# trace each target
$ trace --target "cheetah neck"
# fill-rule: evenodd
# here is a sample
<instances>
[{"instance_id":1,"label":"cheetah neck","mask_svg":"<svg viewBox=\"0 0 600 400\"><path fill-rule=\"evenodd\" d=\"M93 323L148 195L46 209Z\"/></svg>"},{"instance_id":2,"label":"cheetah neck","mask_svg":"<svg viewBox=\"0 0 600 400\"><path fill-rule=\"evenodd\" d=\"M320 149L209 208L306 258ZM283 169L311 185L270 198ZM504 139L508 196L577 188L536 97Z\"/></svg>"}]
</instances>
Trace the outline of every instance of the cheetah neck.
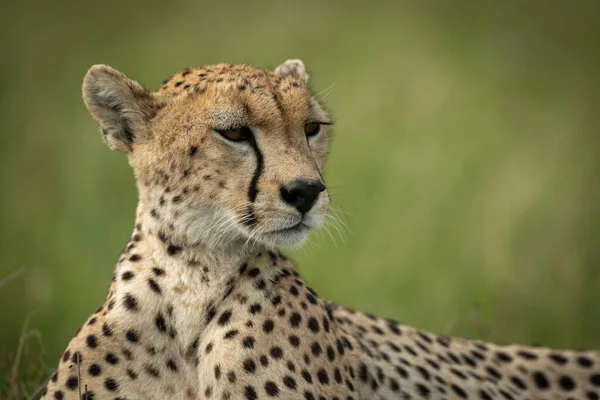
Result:
<instances>
[{"instance_id":1,"label":"cheetah neck","mask_svg":"<svg viewBox=\"0 0 600 400\"><path fill-rule=\"evenodd\" d=\"M118 301L131 293L133 280L137 280L136 290L143 293L131 294L141 302L151 293L160 304L153 304L151 308L139 306L140 310L149 309L151 313L156 313L158 309L176 313L177 324L174 328L183 344L187 344L202 331L204 322L210 318L211 311L239 285L240 269L247 268L248 264L259 267L263 276L267 277L276 275L280 267L274 259L267 263L261 263L256 261L261 255L274 254L261 246L248 247L240 244L218 249L200 244L189 244L165 234L168 230L154 221L150 215L139 208L133 235L123 252L116 267L115 281L113 285L114 297ZM270 281L266 279L266 284L271 285Z\"/></svg>"}]
</instances>

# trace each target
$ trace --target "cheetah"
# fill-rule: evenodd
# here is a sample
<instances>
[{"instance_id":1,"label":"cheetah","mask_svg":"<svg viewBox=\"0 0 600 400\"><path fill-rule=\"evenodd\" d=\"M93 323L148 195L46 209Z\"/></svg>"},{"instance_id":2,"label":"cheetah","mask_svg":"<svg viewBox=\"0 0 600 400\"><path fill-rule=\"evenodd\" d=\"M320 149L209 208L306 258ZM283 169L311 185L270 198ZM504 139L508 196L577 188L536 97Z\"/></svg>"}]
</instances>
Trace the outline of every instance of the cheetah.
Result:
<instances>
[{"instance_id":1,"label":"cheetah","mask_svg":"<svg viewBox=\"0 0 600 400\"><path fill-rule=\"evenodd\" d=\"M149 92L138 83L106 65L92 66L83 81L83 99L110 149L126 153L135 176L139 197L133 233L117 262L106 300L89 318L70 341L44 391L43 399L219 399L293 399L316 400L404 399L600 399L600 353L496 344L441 336L336 305L318 296L279 249L301 245L311 230L320 228L328 209L329 196L322 175L332 120L308 89L309 77L301 60L289 60L273 70L226 64L184 69L165 82L157 92Z\"/></svg>"}]
</instances>

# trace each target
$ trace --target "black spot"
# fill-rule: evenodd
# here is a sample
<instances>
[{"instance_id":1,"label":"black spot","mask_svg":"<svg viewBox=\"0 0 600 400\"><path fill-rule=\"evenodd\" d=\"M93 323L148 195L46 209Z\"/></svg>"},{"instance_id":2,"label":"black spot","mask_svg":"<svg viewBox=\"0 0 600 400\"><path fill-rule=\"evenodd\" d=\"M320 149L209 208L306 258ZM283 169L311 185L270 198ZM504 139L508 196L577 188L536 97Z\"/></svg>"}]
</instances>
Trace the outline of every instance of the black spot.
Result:
<instances>
[{"instance_id":1,"label":"black spot","mask_svg":"<svg viewBox=\"0 0 600 400\"><path fill-rule=\"evenodd\" d=\"M504 352L498 352L496 355L497 359L502 362L507 363L511 362L512 361L512 357L508 354Z\"/></svg>"},{"instance_id":2,"label":"black spot","mask_svg":"<svg viewBox=\"0 0 600 400\"><path fill-rule=\"evenodd\" d=\"M206 318L206 323L209 324L215 316L217 311L214 306L214 305L211 304L207 309L206 315L205 320Z\"/></svg>"},{"instance_id":3,"label":"black spot","mask_svg":"<svg viewBox=\"0 0 600 400\"><path fill-rule=\"evenodd\" d=\"M109 390L110 391L116 391L118 388L118 384L114 379L110 378L109 378L105 380L104 384L105 388Z\"/></svg>"},{"instance_id":4,"label":"black spot","mask_svg":"<svg viewBox=\"0 0 600 400\"><path fill-rule=\"evenodd\" d=\"M287 367L291 372L295 372L295 364L291 361L287 361L286 365Z\"/></svg>"},{"instance_id":5,"label":"black spot","mask_svg":"<svg viewBox=\"0 0 600 400\"><path fill-rule=\"evenodd\" d=\"M316 318L312 317L310 317L308 323L308 328L314 333L318 333L320 329L319 324Z\"/></svg>"},{"instance_id":6,"label":"black spot","mask_svg":"<svg viewBox=\"0 0 600 400\"><path fill-rule=\"evenodd\" d=\"M108 337L112 336L113 332L112 333L112 328L106 323L105 322L102 326L102 331L103 335Z\"/></svg>"},{"instance_id":7,"label":"black spot","mask_svg":"<svg viewBox=\"0 0 600 400\"><path fill-rule=\"evenodd\" d=\"M565 357L559 354L551 354L550 353L549 358L557 364L559 365L563 365L567 363L568 361L569 360Z\"/></svg>"},{"instance_id":8,"label":"black spot","mask_svg":"<svg viewBox=\"0 0 600 400\"><path fill-rule=\"evenodd\" d=\"M266 333L270 333L273 331L274 327L274 322L270 319L268 319L264 321L263 326L263 331Z\"/></svg>"},{"instance_id":9,"label":"black spot","mask_svg":"<svg viewBox=\"0 0 600 400\"><path fill-rule=\"evenodd\" d=\"M133 379L137 379L137 373L134 371L128 368L126 369L128 370L124 372L127 372L127 376L133 380Z\"/></svg>"},{"instance_id":10,"label":"black spot","mask_svg":"<svg viewBox=\"0 0 600 400\"><path fill-rule=\"evenodd\" d=\"M270 355L275 359L279 359L283 357L283 352L281 348L277 346L270 348Z\"/></svg>"},{"instance_id":11,"label":"black spot","mask_svg":"<svg viewBox=\"0 0 600 400\"><path fill-rule=\"evenodd\" d=\"M162 291L160 287L156 282L154 279L150 278L148 280L149 288L150 286L151 290L161 295Z\"/></svg>"},{"instance_id":12,"label":"black spot","mask_svg":"<svg viewBox=\"0 0 600 400\"><path fill-rule=\"evenodd\" d=\"M256 282L255 286L260 290L261 290L265 289L266 285L266 284L265 280L261 279L260 279Z\"/></svg>"},{"instance_id":13,"label":"black spot","mask_svg":"<svg viewBox=\"0 0 600 400\"><path fill-rule=\"evenodd\" d=\"M230 339L234 337L239 333L238 330L234 329L229 331L224 335L225 340L226 339Z\"/></svg>"},{"instance_id":14,"label":"black spot","mask_svg":"<svg viewBox=\"0 0 600 400\"><path fill-rule=\"evenodd\" d=\"M568 376L561 376L559 379L559 384L562 389L566 391L570 391L574 390L576 385L575 384L574 380Z\"/></svg>"},{"instance_id":15,"label":"black spot","mask_svg":"<svg viewBox=\"0 0 600 400\"><path fill-rule=\"evenodd\" d=\"M251 314L255 314L260 312L262 310L262 306L256 302L249 307L249 311Z\"/></svg>"},{"instance_id":16,"label":"black spot","mask_svg":"<svg viewBox=\"0 0 600 400\"><path fill-rule=\"evenodd\" d=\"M454 392L460 397L463 398L467 398L467 393L460 387L454 384L452 384L451 387Z\"/></svg>"},{"instance_id":17,"label":"black spot","mask_svg":"<svg viewBox=\"0 0 600 400\"><path fill-rule=\"evenodd\" d=\"M310 373L306 370L303 370L301 373L302 377L304 378L307 383L312 384L312 377Z\"/></svg>"},{"instance_id":18,"label":"black spot","mask_svg":"<svg viewBox=\"0 0 600 400\"><path fill-rule=\"evenodd\" d=\"M119 361L119 359L114 353L108 352L105 357L105 361L112 365L114 365L118 363Z\"/></svg>"},{"instance_id":19,"label":"black spot","mask_svg":"<svg viewBox=\"0 0 600 400\"><path fill-rule=\"evenodd\" d=\"M502 377L501 373L495 368L490 366L489 366L487 368L486 366L486 371L487 371L489 375L496 379L501 379Z\"/></svg>"},{"instance_id":20,"label":"black spot","mask_svg":"<svg viewBox=\"0 0 600 400\"><path fill-rule=\"evenodd\" d=\"M397 380L393 378L389 378L389 383L390 389L394 392L398 392L400 388L400 387ZM424 395L422 394L421 394L422 396ZM428 396L423 396L426 397Z\"/></svg>"},{"instance_id":21,"label":"black spot","mask_svg":"<svg viewBox=\"0 0 600 400\"><path fill-rule=\"evenodd\" d=\"M294 335L290 335L289 337L289 341L292 346L297 348L300 344L300 340L298 336Z\"/></svg>"},{"instance_id":22,"label":"black spot","mask_svg":"<svg viewBox=\"0 0 600 400\"><path fill-rule=\"evenodd\" d=\"M247 263L243 263L245 264L242 264L239 270L239 274L244 274L248 267Z\"/></svg>"},{"instance_id":23,"label":"black spot","mask_svg":"<svg viewBox=\"0 0 600 400\"><path fill-rule=\"evenodd\" d=\"M237 378L236 377L235 373L232 371L231 371L227 374L227 378L230 383L235 383Z\"/></svg>"},{"instance_id":24,"label":"black spot","mask_svg":"<svg viewBox=\"0 0 600 400\"><path fill-rule=\"evenodd\" d=\"M322 368L317 371L317 376L320 382L325 385L329 384L329 377L325 369Z\"/></svg>"},{"instance_id":25,"label":"black spot","mask_svg":"<svg viewBox=\"0 0 600 400\"><path fill-rule=\"evenodd\" d=\"M256 400L257 398L257 394L253 387L251 386L246 386L244 390L244 394L246 399L249 400Z\"/></svg>"},{"instance_id":26,"label":"black spot","mask_svg":"<svg viewBox=\"0 0 600 400\"><path fill-rule=\"evenodd\" d=\"M430 392L429 388L423 384L417 383L415 386L419 395L425 398L429 398Z\"/></svg>"},{"instance_id":27,"label":"black spot","mask_svg":"<svg viewBox=\"0 0 600 400\"><path fill-rule=\"evenodd\" d=\"M166 365L171 371L176 372L177 372L178 369L176 364L174 360L173 359L169 359L168 361L167 359Z\"/></svg>"},{"instance_id":28,"label":"black spot","mask_svg":"<svg viewBox=\"0 0 600 400\"><path fill-rule=\"evenodd\" d=\"M327 356L329 360L330 361L334 361L335 357L335 352L332 346L328 345L327 348Z\"/></svg>"},{"instance_id":29,"label":"black spot","mask_svg":"<svg viewBox=\"0 0 600 400\"><path fill-rule=\"evenodd\" d=\"M230 310L226 310L226 311L222 313L218 320L218 324L222 326L227 324L229 321L232 315L232 311Z\"/></svg>"},{"instance_id":30,"label":"black spot","mask_svg":"<svg viewBox=\"0 0 600 400\"><path fill-rule=\"evenodd\" d=\"M129 310L134 311L138 311L138 303L136 298L132 295L128 293L124 296L123 302L124 306Z\"/></svg>"},{"instance_id":31,"label":"black spot","mask_svg":"<svg viewBox=\"0 0 600 400\"><path fill-rule=\"evenodd\" d=\"M62 360L64 362L66 362L70 357L70 351L68 350L66 350L63 355Z\"/></svg>"},{"instance_id":32,"label":"black spot","mask_svg":"<svg viewBox=\"0 0 600 400\"><path fill-rule=\"evenodd\" d=\"M54 394L54 398L57 400L62 400L64 397L63 393L61 392L63 391L57 390Z\"/></svg>"},{"instance_id":33,"label":"black spot","mask_svg":"<svg viewBox=\"0 0 600 400\"><path fill-rule=\"evenodd\" d=\"M93 400L95 399L95 395L93 391L89 391L87 389L86 392L82 394L82 400Z\"/></svg>"},{"instance_id":34,"label":"black spot","mask_svg":"<svg viewBox=\"0 0 600 400\"><path fill-rule=\"evenodd\" d=\"M162 313L159 312L155 318L154 323L155 321L155 326L156 326L158 330L164 333L167 329L166 322L162 314Z\"/></svg>"},{"instance_id":35,"label":"black spot","mask_svg":"<svg viewBox=\"0 0 600 400\"><path fill-rule=\"evenodd\" d=\"M534 371L532 375L535 383L538 388L542 390L547 390L550 386L550 384L544 373L540 371Z\"/></svg>"},{"instance_id":36,"label":"black spot","mask_svg":"<svg viewBox=\"0 0 600 400\"><path fill-rule=\"evenodd\" d=\"M482 400L493 400L493 399L488 392L482 389L482 390L479 391L480 396Z\"/></svg>"},{"instance_id":37,"label":"black spot","mask_svg":"<svg viewBox=\"0 0 600 400\"><path fill-rule=\"evenodd\" d=\"M98 343L97 339L95 335L88 335L86 338L86 343L89 348L96 348L98 344Z\"/></svg>"},{"instance_id":38,"label":"black spot","mask_svg":"<svg viewBox=\"0 0 600 400\"><path fill-rule=\"evenodd\" d=\"M396 373L401 376L401 377L407 379L409 375L407 371L403 368L399 366L396 366L395 369Z\"/></svg>"},{"instance_id":39,"label":"black spot","mask_svg":"<svg viewBox=\"0 0 600 400\"><path fill-rule=\"evenodd\" d=\"M256 365L254 361L251 359L249 358L245 360L244 359L243 366L246 372L250 373L254 373L256 369Z\"/></svg>"},{"instance_id":40,"label":"black spot","mask_svg":"<svg viewBox=\"0 0 600 400\"><path fill-rule=\"evenodd\" d=\"M590 376L590 383L595 386L598 387L600 387L600 374L597 373Z\"/></svg>"},{"instance_id":41,"label":"black spot","mask_svg":"<svg viewBox=\"0 0 600 400\"><path fill-rule=\"evenodd\" d=\"M163 276L165 273L163 269L157 267L153 267L152 269L154 274L157 276Z\"/></svg>"},{"instance_id":42,"label":"black spot","mask_svg":"<svg viewBox=\"0 0 600 400\"><path fill-rule=\"evenodd\" d=\"M588 358L583 356L579 356L576 360L579 366L580 366L583 368L591 368L593 365L593 361Z\"/></svg>"},{"instance_id":43,"label":"black spot","mask_svg":"<svg viewBox=\"0 0 600 400\"><path fill-rule=\"evenodd\" d=\"M514 385L523 390L525 390L527 389L526 385L523 381L523 380L516 376L514 376L510 378L511 381Z\"/></svg>"},{"instance_id":44,"label":"black spot","mask_svg":"<svg viewBox=\"0 0 600 400\"><path fill-rule=\"evenodd\" d=\"M279 390L277 386L274 382L270 381L267 381L265 384L265 390L268 395L272 397L274 397L278 395L279 394Z\"/></svg>"},{"instance_id":45,"label":"black spot","mask_svg":"<svg viewBox=\"0 0 600 400\"><path fill-rule=\"evenodd\" d=\"M313 355L317 357L321 354L322 350L322 349L319 343L315 342L311 345L311 351Z\"/></svg>"},{"instance_id":46,"label":"black spot","mask_svg":"<svg viewBox=\"0 0 600 400\"><path fill-rule=\"evenodd\" d=\"M173 245L169 245L167 249L167 253L171 256L174 256L181 252L182 248L178 246Z\"/></svg>"},{"instance_id":47,"label":"black spot","mask_svg":"<svg viewBox=\"0 0 600 400\"><path fill-rule=\"evenodd\" d=\"M134 343L140 342L139 341L139 335L135 330L131 329L126 332L126 339L131 342Z\"/></svg>"},{"instance_id":48,"label":"black spot","mask_svg":"<svg viewBox=\"0 0 600 400\"><path fill-rule=\"evenodd\" d=\"M77 366L77 363L81 363L83 359L83 358L80 352L79 351L75 351L72 356L72 362L76 364Z\"/></svg>"},{"instance_id":49,"label":"black spot","mask_svg":"<svg viewBox=\"0 0 600 400\"><path fill-rule=\"evenodd\" d=\"M129 259L130 261L135 262L139 261L141 258L138 254L134 254L129 257Z\"/></svg>"},{"instance_id":50,"label":"black spot","mask_svg":"<svg viewBox=\"0 0 600 400\"><path fill-rule=\"evenodd\" d=\"M293 327L298 327L301 322L302 318L300 314L298 312L295 312L291 315L290 319L290 323L292 326Z\"/></svg>"},{"instance_id":51,"label":"black spot","mask_svg":"<svg viewBox=\"0 0 600 400\"><path fill-rule=\"evenodd\" d=\"M424 380L429 381L431 378L429 371L421 366L416 366L417 371L420 373ZM451 371L455 371L457 370L451 369Z\"/></svg>"},{"instance_id":52,"label":"black spot","mask_svg":"<svg viewBox=\"0 0 600 400\"><path fill-rule=\"evenodd\" d=\"M529 351L522 350L517 353L520 357L521 357L527 360L534 360L538 358L537 354L533 353Z\"/></svg>"},{"instance_id":53,"label":"black spot","mask_svg":"<svg viewBox=\"0 0 600 400\"><path fill-rule=\"evenodd\" d=\"M247 336L243 339L242 343L244 348L254 348L255 339L251 336Z\"/></svg>"},{"instance_id":54,"label":"black spot","mask_svg":"<svg viewBox=\"0 0 600 400\"><path fill-rule=\"evenodd\" d=\"M145 371L151 376L155 378L159 377L160 374L158 370L154 367L150 365L145 365Z\"/></svg>"},{"instance_id":55,"label":"black spot","mask_svg":"<svg viewBox=\"0 0 600 400\"><path fill-rule=\"evenodd\" d=\"M296 381L290 376L289 375L285 375L283 379L283 382L286 387L293 390L296 390L297 384L296 386Z\"/></svg>"},{"instance_id":56,"label":"black spot","mask_svg":"<svg viewBox=\"0 0 600 400\"><path fill-rule=\"evenodd\" d=\"M133 355L131 351L127 349L122 349L122 352L126 359L130 361L133 359Z\"/></svg>"},{"instance_id":57,"label":"black spot","mask_svg":"<svg viewBox=\"0 0 600 400\"><path fill-rule=\"evenodd\" d=\"M79 384L78 378L76 376L72 376L68 378L65 384L68 389L73 390L77 389Z\"/></svg>"}]
</instances>

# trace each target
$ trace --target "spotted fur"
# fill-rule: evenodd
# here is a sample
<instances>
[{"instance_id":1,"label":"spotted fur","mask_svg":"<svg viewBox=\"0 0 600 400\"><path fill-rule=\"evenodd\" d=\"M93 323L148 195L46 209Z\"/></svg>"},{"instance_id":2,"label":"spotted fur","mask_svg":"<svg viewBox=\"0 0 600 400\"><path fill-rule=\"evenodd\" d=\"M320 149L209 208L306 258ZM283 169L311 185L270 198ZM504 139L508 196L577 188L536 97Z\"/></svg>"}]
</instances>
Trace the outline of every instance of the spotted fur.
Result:
<instances>
[{"instance_id":1,"label":"spotted fur","mask_svg":"<svg viewBox=\"0 0 600 400\"><path fill-rule=\"evenodd\" d=\"M140 196L134 232L118 260L107 299L72 338L45 390L43 399L303 399L307 400L410 399L599 399L600 390L600 353L503 345L440 336L332 304L318 296L297 272L293 263L277 251L281 247L301 244L310 229L319 228L328 206L327 190L322 190L322 169L327 150L329 118L308 90L308 76L301 61L292 59L273 71L224 64L182 71L165 82L158 92L152 93L124 75L106 66L92 66L84 81L84 100L110 148L127 153L134 172ZM292 182L300 182L317 194L305 210L289 202L283 191ZM252 134L241 141L230 141L223 134L242 127ZM307 138L305 125L316 122L322 124L319 134Z\"/></svg>"}]
</instances>

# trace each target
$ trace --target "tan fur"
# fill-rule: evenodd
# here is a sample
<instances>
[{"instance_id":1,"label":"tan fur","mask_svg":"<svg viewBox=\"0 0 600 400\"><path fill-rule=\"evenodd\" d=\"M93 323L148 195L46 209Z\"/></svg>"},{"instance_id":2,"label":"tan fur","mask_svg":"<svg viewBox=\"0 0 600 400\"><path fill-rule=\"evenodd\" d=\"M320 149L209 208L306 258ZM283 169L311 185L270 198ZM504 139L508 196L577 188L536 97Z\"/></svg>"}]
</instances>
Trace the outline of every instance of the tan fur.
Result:
<instances>
[{"instance_id":1,"label":"tan fur","mask_svg":"<svg viewBox=\"0 0 600 400\"><path fill-rule=\"evenodd\" d=\"M84 79L84 102L99 125L110 148L127 154L138 184L139 200L134 233L118 261L106 301L73 337L43 395L47 399L252 399L262 398L351 400L366 399L598 399L600 388L600 353L508 346L443 337L334 305L317 296L296 271L293 263L276 250L283 246L297 246L305 240L309 230L321 226L329 201L327 191L320 191L313 206L303 214L283 197L282 188L298 179L320 183L328 145L328 116L308 91L308 75L301 60L290 60L272 71L223 64L182 71L169 79L156 94L145 91L139 84L107 66L93 66ZM222 137L222 130L243 127L251 129L252 139L234 143ZM307 122L322 122L321 133L308 139L304 130Z\"/></svg>"}]
</instances>

